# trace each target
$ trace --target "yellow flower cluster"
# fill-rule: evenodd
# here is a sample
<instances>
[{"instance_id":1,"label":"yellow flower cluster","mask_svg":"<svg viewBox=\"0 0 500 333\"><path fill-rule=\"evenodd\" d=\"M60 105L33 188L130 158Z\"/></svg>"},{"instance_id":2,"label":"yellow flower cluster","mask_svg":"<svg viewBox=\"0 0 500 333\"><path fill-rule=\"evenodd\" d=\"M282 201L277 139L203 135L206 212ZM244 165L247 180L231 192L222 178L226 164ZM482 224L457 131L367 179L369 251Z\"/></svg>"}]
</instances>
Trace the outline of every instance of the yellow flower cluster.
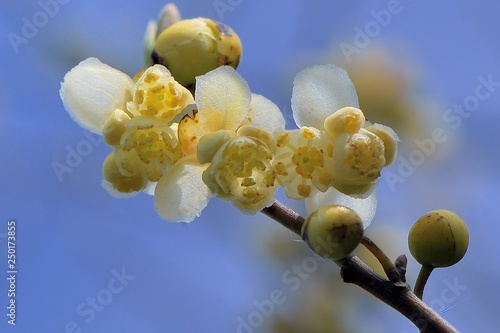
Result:
<instances>
[{"instance_id":1,"label":"yellow flower cluster","mask_svg":"<svg viewBox=\"0 0 500 333\"><path fill-rule=\"evenodd\" d=\"M161 217L173 221L190 221L200 214L212 195L228 200L244 213L253 214L272 204L278 187L282 187L289 198L313 201L324 195L332 188L348 196L365 197L370 195L383 168L395 159L397 137L388 127L370 124L358 108L351 82L343 71L332 65L312 67L300 73L294 83L292 106L298 129L285 130L285 119L275 104L260 95L252 94L246 82L230 66L223 66L197 77L195 99L188 89L179 84L163 65L155 65L148 68L134 81L95 59L88 59L68 73L61 89L61 96L69 113L83 126L102 134L105 142L114 149L103 163L104 186L113 193L129 195L143 190L155 193L155 205ZM109 81L87 91L89 84L97 79ZM331 91L324 88L331 87L336 88ZM339 90L341 98L336 97Z\"/></svg>"},{"instance_id":2,"label":"yellow flower cluster","mask_svg":"<svg viewBox=\"0 0 500 333\"><path fill-rule=\"evenodd\" d=\"M169 71L163 66L155 65L144 71L134 84L132 100L126 103L126 110L117 109L113 111L102 127L103 140L114 148L114 152L107 158L103 166L104 179L110 183L112 187L119 192L126 193L136 192L144 189L149 182L157 182L183 155L177 138L176 123L172 122L177 115L189 104L193 102L193 98L190 92L174 80ZM118 170L120 174L118 176L114 170Z\"/></svg>"}]
</instances>

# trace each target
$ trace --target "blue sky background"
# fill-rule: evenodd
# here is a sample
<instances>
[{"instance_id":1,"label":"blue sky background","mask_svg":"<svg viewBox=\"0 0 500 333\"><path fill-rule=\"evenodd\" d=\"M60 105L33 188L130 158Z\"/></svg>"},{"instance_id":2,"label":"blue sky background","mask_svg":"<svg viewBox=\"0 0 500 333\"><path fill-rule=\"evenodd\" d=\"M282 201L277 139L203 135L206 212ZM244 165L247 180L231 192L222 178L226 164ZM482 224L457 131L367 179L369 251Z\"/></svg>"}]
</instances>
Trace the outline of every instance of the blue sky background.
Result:
<instances>
[{"instance_id":1,"label":"blue sky background","mask_svg":"<svg viewBox=\"0 0 500 333\"><path fill-rule=\"evenodd\" d=\"M166 3L159 1L138 2L72 0L60 6L27 42L15 49L8 38L10 32L21 36L24 20L32 21L43 9L38 1L3 1L0 5L0 138L2 155L0 194L0 332L27 332L60 333L74 326L84 332L237 332L238 317L246 318L255 308L253 301L267 299L273 289L287 291L287 300L294 297L282 277L284 270L264 249L270 235L282 240L290 237L288 232L261 215L245 217L225 202L213 199L201 217L189 225L163 222L155 213L152 198L145 195L119 200L111 197L100 187L102 162L111 149L91 135L90 140L65 112L58 94L63 74L90 55L131 75L142 67L142 39L146 25ZM378 212L373 228L378 224L408 231L413 221L430 210L443 208L455 211L468 223L471 237L469 252L459 265L436 271L425 291L429 301L441 298L448 282L457 280L464 287L443 316L463 332L493 332L498 326L500 262L497 257L500 208L498 190L500 91L497 87L456 130L445 126L442 115L455 103L462 103L475 92L480 76L500 82L499 8L497 1L440 1L436 3L400 0L400 11L370 42L395 46L388 51L392 57L408 57L421 73L418 88L439 101L432 128L443 127L453 142L424 163L392 191L383 179L380 184ZM362 29L374 19L372 11L387 9L391 1L241 1L220 16L212 1L182 1L177 4L184 18L203 16L222 21L232 27L243 41L244 53L239 71L254 91L268 97L285 111L289 127L292 123L289 109L293 76L301 69L324 60L329 53L339 53L341 42L353 44L357 27ZM352 320L362 324L358 332L409 332L415 329L393 310L349 286L358 305L350 313ZM17 221L17 326L7 325L6 239L7 223L11 218ZM52 167L53 162L64 163L69 150L84 146L92 148L60 182ZM77 314L77 308L88 310L87 299L103 296L107 303L95 316ZM113 275L124 270L130 279L119 293L108 292ZM410 283L416 275L417 265L410 259ZM400 156L408 156L414 147L410 143ZM267 332L265 323L253 331ZM299 203L290 203L302 212ZM286 309L286 301L277 311ZM395 164L389 171L398 172Z\"/></svg>"}]
</instances>

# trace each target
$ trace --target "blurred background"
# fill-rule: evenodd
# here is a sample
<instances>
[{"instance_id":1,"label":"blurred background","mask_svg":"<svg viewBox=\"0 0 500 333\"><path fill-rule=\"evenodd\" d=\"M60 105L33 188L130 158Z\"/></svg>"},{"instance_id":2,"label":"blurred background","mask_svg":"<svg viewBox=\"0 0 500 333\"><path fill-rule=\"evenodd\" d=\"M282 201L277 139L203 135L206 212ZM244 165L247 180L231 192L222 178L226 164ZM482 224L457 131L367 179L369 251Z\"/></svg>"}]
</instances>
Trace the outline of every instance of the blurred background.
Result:
<instances>
[{"instance_id":1,"label":"blurred background","mask_svg":"<svg viewBox=\"0 0 500 333\"><path fill-rule=\"evenodd\" d=\"M226 202L213 198L201 217L189 224L164 223L154 210L152 197L143 194L130 199L114 199L101 186L101 164L111 149L73 122L63 108L58 92L65 73L90 55L133 76L142 66L142 40L146 26L166 3L158 0L144 2L61 0L34 1L3 1L0 5L1 58L0 93L0 146L2 151L0 201L0 332L71 332L274 332L278 333L381 332L416 332L415 328L398 313L355 286L342 284L337 265L317 258L288 231L262 215L244 216ZM268 1L254 2L242 0L188 1L177 2L183 18L208 17L226 23L238 33L243 43L244 52L239 71L253 91L272 99L284 113L289 128L293 127L290 105L293 77L302 69L313 64L334 63L346 69L356 85L361 105L369 120L391 125L402 138L398 160L380 177L378 214L366 233L394 258L401 253L409 254L406 243L407 232L417 218L434 209L452 209L468 223L471 247L463 260L453 267L435 270L426 288L424 299L462 332L494 332L500 324L498 316L500 264L497 258L500 209L498 192L500 76L499 6L497 1L441 1L436 3L408 1ZM7 222L16 220L17 234L16 326L8 325ZM413 285L419 267L410 256L408 280ZM306 213L302 203L289 201L280 193L279 198L301 213ZM56 172L53 165L65 166L63 174ZM368 254L359 254L378 269ZM67 157L80 150L79 158Z\"/></svg>"}]
</instances>

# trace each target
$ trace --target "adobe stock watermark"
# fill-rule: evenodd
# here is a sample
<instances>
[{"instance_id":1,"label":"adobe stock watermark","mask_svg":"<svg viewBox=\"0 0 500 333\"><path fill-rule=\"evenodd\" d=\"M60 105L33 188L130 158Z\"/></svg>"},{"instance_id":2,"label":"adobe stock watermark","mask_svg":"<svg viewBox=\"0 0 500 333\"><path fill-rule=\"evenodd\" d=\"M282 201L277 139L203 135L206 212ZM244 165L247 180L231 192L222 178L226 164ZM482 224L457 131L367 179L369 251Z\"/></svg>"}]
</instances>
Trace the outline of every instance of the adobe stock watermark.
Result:
<instances>
[{"instance_id":1,"label":"adobe stock watermark","mask_svg":"<svg viewBox=\"0 0 500 333\"><path fill-rule=\"evenodd\" d=\"M447 279L443 281L444 286L438 296L430 301L431 302L426 302L433 310L440 314L442 314L446 312L455 306L463 302L469 298L464 299L459 302L459 300L463 293L468 289L467 285L463 285L459 283L458 278L454 278L453 281ZM419 319L419 314L415 313L410 319L415 321L417 328L421 330L425 329L427 323L423 319ZM403 333L409 333L407 332L400 332Z\"/></svg>"},{"instance_id":2,"label":"adobe stock watermark","mask_svg":"<svg viewBox=\"0 0 500 333\"><path fill-rule=\"evenodd\" d=\"M62 329L52 333L82 333L84 324L89 324L94 321L98 313L103 312L107 306L109 306L114 299L115 296L123 292L125 288L129 285L130 281L133 281L136 277L127 273L124 267L119 271L113 268L110 272L112 276L108 282L105 288L101 289L94 295L88 297L76 307L75 312L79 319L66 322Z\"/></svg>"},{"instance_id":3,"label":"adobe stock watermark","mask_svg":"<svg viewBox=\"0 0 500 333\"><path fill-rule=\"evenodd\" d=\"M217 14L219 21L223 21L224 19L224 15L227 11L231 12L244 1L242 0L214 0L212 4Z\"/></svg>"},{"instance_id":4,"label":"adobe stock watermark","mask_svg":"<svg viewBox=\"0 0 500 333\"><path fill-rule=\"evenodd\" d=\"M313 273L317 271L323 261L328 260L315 253L303 259L300 264L295 264L282 273L281 280L283 286L272 290L267 298L260 300L255 300L251 303L255 309L245 316L239 316L236 318L237 324L235 333L254 333L258 327L264 324L265 320L271 317L278 306L286 302L289 296L300 288L303 282L309 279ZM325 240L320 238L316 242L321 252L321 248L330 249L338 247L338 243L334 241L330 237Z\"/></svg>"},{"instance_id":5,"label":"adobe stock watermark","mask_svg":"<svg viewBox=\"0 0 500 333\"><path fill-rule=\"evenodd\" d=\"M93 133L86 130L82 130L82 134L86 139L81 140L73 147L68 145L65 147L66 153L67 151L64 161L53 161L51 165L54 172L60 183L63 181L63 176L68 173L72 173L82 162L84 157L89 156L93 151L94 147L99 146L103 141L103 137L97 134Z\"/></svg>"},{"instance_id":6,"label":"adobe stock watermark","mask_svg":"<svg viewBox=\"0 0 500 333\"><path fill-rule=\"evenodd\" d=\"M355 34L353 38L352 44L345 42L340 43L340 48L347 62L350 63L354 54L359 54L364 49L369 46L373 39L380 35L381 31L389 25L392 21L394 16L400 14L404 9L400 0L389 0L385 8L377 11L371 9L370 14L373 19L367 22L363 27L355 26L354 29Z\"/></svg>"},{"instance_id":7,"label":"adobe stock watermark","mask_svg":"<svg viewBox=\"0 0 500 333\"><path fill-rule=\"evenodd\" d=\"M439 146L448 140L448 136L443 128L437 127L431 131L431 136L422 140L416 139L414 141L416 148L410 152L408 157L398 156L394 163L394 167L397 172L393 172L390 170L383 171L383 177L392 192L394 192L397 184L403 183L415 172L416 168L424 164L426 160L436 152ZM492 95L500 85L500 81L494 81L492 73L487 76L477 76L478 83L473 94L466 96L461 103L456 103L450 108L446 109L442 116L443 122L451 126L452 130L457 130L462 124L464 119L469 118L480 106L481 102L491 97Z\"/></svg>"},{"instance_id":8,"label":"adobe stock watermark","mask_svg":"<svg viewBox=\"0 0 500 333\"><path fill-rule=\"evenodd\" d=\"M13 49L16 54L20 51L20 47L22 44L26 44L36 36L42 28L48 24L51 18L54 18L59 12L61 5L67 4L70 0L39 0L37 3L40 9L28 17L24 16L21 18L22 24L19 33L13 32L8 32L7 37Z\"/></svg>"}]
</instances>

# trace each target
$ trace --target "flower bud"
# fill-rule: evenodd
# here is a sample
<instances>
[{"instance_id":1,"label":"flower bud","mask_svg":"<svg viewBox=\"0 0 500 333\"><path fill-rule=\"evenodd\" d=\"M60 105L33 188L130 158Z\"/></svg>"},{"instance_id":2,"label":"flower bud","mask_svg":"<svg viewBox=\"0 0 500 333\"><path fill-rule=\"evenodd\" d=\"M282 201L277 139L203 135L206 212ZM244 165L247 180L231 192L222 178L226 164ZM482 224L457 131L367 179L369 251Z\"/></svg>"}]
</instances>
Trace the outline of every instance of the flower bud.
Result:
<instances>
[{"instance_id":1,"label":"flower bud","mask_svg":"<svg viewBox=\"0 0 500 333\"><path fill-rule=\"evenodd\" d=\"M155 64L161 64L167 67L178 82L186 87L192 87L195 82L195 77L206 73L223 65L228 65L234 68L238 66L241 54L242 47L240 39L232 29L221 23L205 18L195 18L197 19L182 20L175 23L170 26L161 33L156 40L152 55L152 59Z\"/></svg>"},{"instance_id":2,"label":"flower bud","mask_svg":"<svg viewBox=\"0 0 500 333\"><path fill-rule=\"evenodd\" d=\"M121 193L130 193L139 191L145 188L147 184L147 180L140 174L134 175L129 177L122 174L119 169L116 163L115 156L114 152L107 156L103 164L102 170L104 179L111 184L114 190Z\"/></svg>"},{"instance_id":3,"label":"flower bud","mask_svg":"<svg viewBox=\"0 0 500 333\"><path fill-rule=\"evenodd\" d=\"M446 267L454 265L463 258L468 248L469 238L468 230L463 220L451 211L445 210L435 210L419 218L412 227L409 233L408 240L409 249L414 258L422 265L436 267Z\"/></svg>"},{"instance_id":4,"label":"flower bud","mask_svg":"<svg viewBox=\"0 0 500 333\"><path fill-rule=\"evenodd\" d=\"M345 107L336 111L325 119L324 124L325 131L332 137L334 137L342 133L355 134L365 123L365 117L362 111L356 108L352 107Z\"/></svg>"},{"instance_id":5,"label":"flower bud","mask_svg":"<svg viewBox=\"0 0 500 333\"><path fill-rule=\"evenodd\" d=\"M367 127L365 129L373 133L379 137L383 141L384 145L385 166L388 166L393 163L396 157L397 153L397 142L400 141L396 133L390 127L379 124L374 124Z\"/></svg>"},{"instance_id":6,"label":"flower bud","mask_svg":"<svg viewBox=\"0 0 500 333\"><path fill-rule=\"evenodd\" d=\"M130 120L131 118L124 110L117 109L110 115L103 126L102 130L104 142L111 146L118 146L120 143L121 136L125 133L126 129L126 122Z\"/></svg>"},{"instance_id":7,"label":"flower bud","mask_svg":"<svg viewBox=\"0 0 500 333\"><path fill-rule=\"evenodd\" d=\"M302 228L301 235L305 242L318 254L324 257L335 260L339 260L345 257L355 249L363 237L363 224L358 214L348 207L336 205L329 205L321 208L310 215L306 220Z\"/></svg>"},{"instance_id":8,"label":"flower bud","mask_svg":"<svg viewBox=\"0 0 500 333\"><path fill-rule=\"evenodd\" d=\"M272 154L263 141L244 136L238 136L221 145L212 158L210 166L203 172L202 179L215 196L231 201L238 209L247 214L253 214L273 204L277 187L276 172L271 164ZM218 131L221 135L206 135L200 140L201 152L198 156L204 161L210 149L210 144L218 146L224 138L231 138L225 131Z\"/></svg>"},{"instance_id":9,"label":"flower bud","mask_svg":"<svg viewBox=\"0 0 500 333\"><path fill-rule=\"evenodd\" d=\"M335 144L333 150L334 166L333 170L336 176L335 180L332 184L336 189L345 194L361 196L372 188L373 183L380 177L380 173L386 164L384 152L384 143L376 134L362 128L356 133L351 135L346 133L340 134L335 140Z\"/></svg>"}]
</instances>

